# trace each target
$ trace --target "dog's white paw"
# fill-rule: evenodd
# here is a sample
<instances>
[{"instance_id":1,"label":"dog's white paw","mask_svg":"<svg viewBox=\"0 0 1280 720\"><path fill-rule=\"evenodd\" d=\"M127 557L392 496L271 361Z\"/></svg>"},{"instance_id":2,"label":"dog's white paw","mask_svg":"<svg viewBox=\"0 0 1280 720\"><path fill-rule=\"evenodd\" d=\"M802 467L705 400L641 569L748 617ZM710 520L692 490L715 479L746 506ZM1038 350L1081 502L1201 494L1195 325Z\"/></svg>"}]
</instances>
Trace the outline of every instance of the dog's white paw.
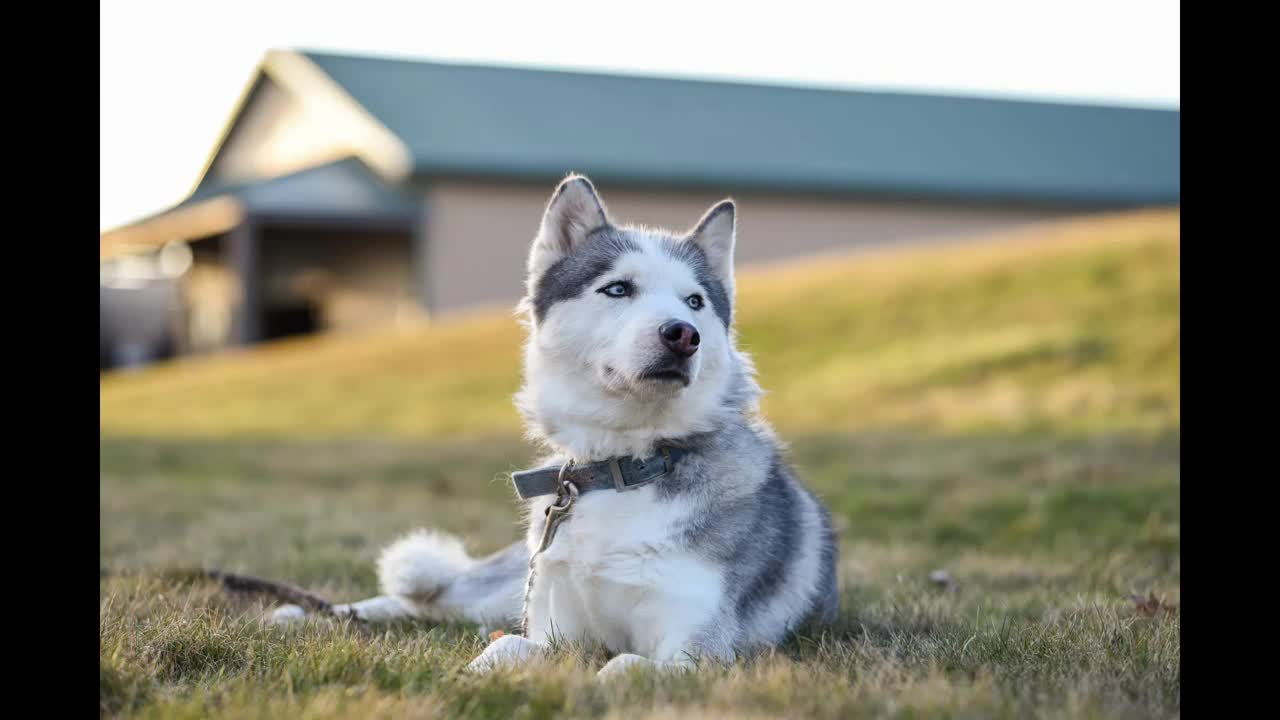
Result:
<instances>
[{"instance_id":1,"label":"dog's white paw","mask_svg":"<svg viewBox=\"0 0 1280 720\"><path fill-rule=\"evenodd\" d=\"M482 673L501 668L513 667L525 663L542 651L544 646L520 636L512 635L505 635L492 642L488 647L467 666L467 672Z\"/></svg>"},{"instance_id":2,"label":"dog's white paw","mask_svg":"<svg viewBox=\"0 0 1280 720\"><path fill-rule=\"evenodd\" d=\"M408 603L398 598L391 596L378 596L349 604L340 604L332 606L332 614L339 618L351 618L376 623L384 623L406 618L414 618L416 614L412 606Z\"/></svg>"},{"instance_id":3,"label":"dog's white paw","mask_svg":"<svg viewBox=\"0 0 1280 720\"><path fill-rule=\"evenodd\" d=\"M655 663L650 659L634 654L620 654L609 660L596 676L598 680L605 680L622 675L635 668L655 667Z\"/></svg>"},{"instance_id":4,"label":"dog's white paw","mask_svg":"<svg viewBox=\"0 0 1280 720\"><path fill-rule=\"evenodd\" d=\"M306 611L300 606L291 604L287 604L279 607L274 610L269 617L269 621L273 624L280 625L289 625L306 619Z\"/></svg>"}]
</instances>

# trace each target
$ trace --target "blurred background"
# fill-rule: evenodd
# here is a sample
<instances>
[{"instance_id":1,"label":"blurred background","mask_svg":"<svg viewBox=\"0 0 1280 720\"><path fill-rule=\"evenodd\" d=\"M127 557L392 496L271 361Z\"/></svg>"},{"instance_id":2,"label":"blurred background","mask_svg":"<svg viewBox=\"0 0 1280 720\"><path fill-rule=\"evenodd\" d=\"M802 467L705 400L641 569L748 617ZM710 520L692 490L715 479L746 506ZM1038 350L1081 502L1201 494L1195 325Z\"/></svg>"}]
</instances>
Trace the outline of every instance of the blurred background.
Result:
<instances>
[{"instance_id":1,"label":"blurred background","mask_svg":"<svg viewBox=\"0 0 1280 720\"><path fill-rule=\"evenodd\" d=\"M895 593L970 588L935 609L944 622L966 623L975 606L1009 608L1030 628L1050 626L1074 608L1126 605L1129 594L1153 592L1176 604L1180 585L1180 61L1178 4L1169 2L786 3L785 7L682 3L106 2L101 5L100 357L102 566L107 569L213 566L283 577L342 599L373 592L376 550L402 531L427 523L459 533L474 551L494 550L520 535L504 475L530 459L510 397L520 383L520 329L514 316L528 246L553 185L570 170L591 176L616 220L685 230L718 198L738 199L739 340L759 365L766 414L789 442L802 475L831 504L842 533L842 580L864 615L892 625L905 605ZM104 597L128 597L143 611L103 610L104 709L189 701L150 693L160 684L213 682L214 665L167 676L163 639L136 619L168 613L196 622L189 606L137 596L138 586L104 580ZM1178 704L1176 646L1173 667L1094 676L1056 675L1042 690L1167 712Z\"/></svg>"},{"instance_id":2,"label":"blurred background","mask_svg":"<svg viewBox=\"0 0 1280 720\"><path fill-rule=\"evenodd\" d=\"M482 9L449 11L445 33L432 5L376 4L359 19L310 17L284 2L255 11L250 27L197 3L103 3L101 314L101 369L122 368L297 335L362 328L510 303L519 295L524 249L549 188L570 169L588 174L603 187L619 218L683 229L714 199L734 193L746 210L739 260L748 265L838 250L980 234L1116 208L1176 206L1180 193L1177 34L1161 33L1142 46L1114 43L1115 31L1080 46L1064 24L1094 23L1085 11L994 5L1004 24L926 35L935 45L926 59L880 41L866 47L856 11L796 38L769 28L767 14L742 13L748 34L710 10L690 11L671 24L660 10L602 15L570 5L554 13L505 6L499 19ZM593 36L591 27L636 22L648 17L660 47L709 36L707 44L682 53L642 52L635 42L565 48L565 36ZM869 16L890 23L911 20L909 4ZM1148 25L1168 18L1133 5L1122 11ZM562 27L555 43L535 29L554 23ZM956 11L929 5L940 26Z\"/></svg>"}]
</instances>

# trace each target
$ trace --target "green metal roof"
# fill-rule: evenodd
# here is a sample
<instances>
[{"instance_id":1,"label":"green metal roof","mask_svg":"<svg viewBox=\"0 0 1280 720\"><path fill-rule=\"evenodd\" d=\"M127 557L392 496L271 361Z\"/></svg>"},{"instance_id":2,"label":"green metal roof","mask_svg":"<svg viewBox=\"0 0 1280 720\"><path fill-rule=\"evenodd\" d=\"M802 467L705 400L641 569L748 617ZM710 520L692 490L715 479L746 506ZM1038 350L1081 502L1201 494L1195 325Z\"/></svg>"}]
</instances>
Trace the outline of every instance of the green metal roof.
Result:
<instances>
[{"instance_id":1,"label":"green metal roof","mask_svg":"<svg viewBox=\"0 0 1280 720\"><path fill-rule=\"evenodd\" d=\"M250 214L303 214L311 216L413 218L418 213L418 200L402 189L387 185L358 159L347 158L273 178L231 183L210 182L203 185L173 209L198 203L214 197L231 196L240 201Z\"/></svg>"},{"instance_id":2,"label":"green metal roof","mask_svg":"<svg viewBox=\"0 0 1280 720\"><path fill-rule=\"evenodd\" d=\"M884 193L1109 204L1178 203L1180 195L1180 111L877 92L866 92L424 62L304 52L308 57L411 150L415 174L483 176L554 179L574 169L601 181L814 191Z\"/></svg>"}]
</instances>

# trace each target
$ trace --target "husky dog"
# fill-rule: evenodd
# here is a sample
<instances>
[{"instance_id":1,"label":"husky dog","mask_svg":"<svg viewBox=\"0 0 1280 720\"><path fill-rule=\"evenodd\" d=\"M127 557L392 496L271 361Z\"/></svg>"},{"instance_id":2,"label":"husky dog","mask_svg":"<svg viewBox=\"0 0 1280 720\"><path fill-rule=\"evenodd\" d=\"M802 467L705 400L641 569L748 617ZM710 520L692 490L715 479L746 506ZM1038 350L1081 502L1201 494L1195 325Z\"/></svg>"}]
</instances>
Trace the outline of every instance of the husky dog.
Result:
<instances>
[{"instance_id":1,"label":"husky dog","mask_svg":"<svg viewBox=\"0 0 1280 720\"><path fill-rule=\"evenodd\" d=\"M484 626L523 624L523 635L505 635L492 642L468 667L475 672L522 662L548 649L551 639L598 642L617 654L599 673L606 677L632 666L689 667L701 659L730 662L740 655L778 643L801 623L830 621L837 611L837 543L826 508L790 473L771 428L758 416L758 389L750 360L736 348L733 323L735 206L731 199L716 204L684 235L613 223L589 179L570 174L551 196L528 257L526 294L518 308L527 319L524 386L515 399L531 437L549 451L536 469L513 476L528 519L527 539L480 561L470 559L457 538L421 530L389 546L378 561L382 596L338 609L372 621L404 616L469 619Z\"/></svg>"}]
</instances>

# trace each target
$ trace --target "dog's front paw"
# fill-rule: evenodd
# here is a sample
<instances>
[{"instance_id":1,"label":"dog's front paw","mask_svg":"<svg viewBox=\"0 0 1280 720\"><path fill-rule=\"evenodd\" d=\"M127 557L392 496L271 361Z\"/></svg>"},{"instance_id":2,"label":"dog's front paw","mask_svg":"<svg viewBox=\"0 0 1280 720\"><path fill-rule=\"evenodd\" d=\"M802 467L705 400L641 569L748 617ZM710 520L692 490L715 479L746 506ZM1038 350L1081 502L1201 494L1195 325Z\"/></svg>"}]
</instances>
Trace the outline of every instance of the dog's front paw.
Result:
<instances>
[{"instance_id":1,"label":"dog's front paw","mask_svg":"<svg viewBox=\"0 0 1280 720\"><path fill-rule=\"evenodd\" d=\"M492 642L480 655L467 665L467 672L483 673L499 668L512 667L525 663L544 650L544 646L520 636L512 635L505 635Z\"/></svg>"},{"instance_id":2,"label":"dog's front paw","mask_svg":"<svg viewBox=\"0 0 1280 720\"><path fill-rule=\"evenodd\" d=\"M306 612L302 607L292 604L286 604L275 609L268 618L269 623L277 625L289 625L306 619Z\"/></svg>"},{"instance_id":3,"label":"dog's front paw","mask_svg":"<svg viewBox=\"0 0 1280 720\"><path fill-rule=\"evenodd\" d=\"M606 680L626 673L632 669L646 667L654 667L655 663L647 658L638 655L625 653L613 657L597 674L597 680Z\"/></svg>"}]
</instances>

